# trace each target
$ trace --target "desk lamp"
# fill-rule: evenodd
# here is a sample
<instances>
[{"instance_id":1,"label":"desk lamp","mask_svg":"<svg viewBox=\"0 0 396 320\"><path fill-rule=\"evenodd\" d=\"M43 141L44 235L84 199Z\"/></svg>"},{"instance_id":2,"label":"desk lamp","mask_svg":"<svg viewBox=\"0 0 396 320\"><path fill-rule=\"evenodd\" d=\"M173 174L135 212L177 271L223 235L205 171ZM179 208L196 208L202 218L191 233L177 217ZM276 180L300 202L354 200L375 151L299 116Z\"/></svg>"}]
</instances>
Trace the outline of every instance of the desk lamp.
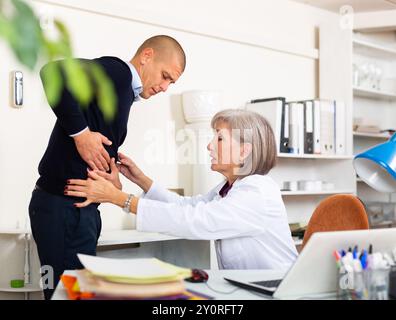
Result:
<instances>
[{"instance_id":1,"label":"desk lamp","mask_svg":"<svg viewBox=\"0 0 396 320\"><path fill-rule=\"evenodd\" d=\"M356 172L363 181L376 190L380 192L396 192L396 133L386 142L375 146L355 156L353 163Z\"/></svg>"}]
</instances>

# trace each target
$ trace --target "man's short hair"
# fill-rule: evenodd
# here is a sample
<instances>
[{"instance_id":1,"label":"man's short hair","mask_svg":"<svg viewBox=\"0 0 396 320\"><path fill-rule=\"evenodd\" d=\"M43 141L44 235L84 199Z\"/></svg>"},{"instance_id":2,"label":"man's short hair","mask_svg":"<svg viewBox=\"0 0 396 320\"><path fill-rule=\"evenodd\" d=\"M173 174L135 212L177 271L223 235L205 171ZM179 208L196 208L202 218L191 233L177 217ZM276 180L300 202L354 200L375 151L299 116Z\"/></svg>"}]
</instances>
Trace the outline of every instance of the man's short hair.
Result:
<instances>
[{"instance_id":1,"label":"man's short hair","mask_svg":"<svg viewBox=\"0 0 396 320\"><path fill-rule=\"evenodd\" d=\"M161 55L173 54L174 53L178 54L181 63L182 71L184 71L186 63L186 56L184 51L182 47L178 41L171 37L166 35L157 35L146 39L138 49L135 56L140 54L144 49L148 48L152 48L156 52L160 52Z\"/></svg>"}]
</instances>

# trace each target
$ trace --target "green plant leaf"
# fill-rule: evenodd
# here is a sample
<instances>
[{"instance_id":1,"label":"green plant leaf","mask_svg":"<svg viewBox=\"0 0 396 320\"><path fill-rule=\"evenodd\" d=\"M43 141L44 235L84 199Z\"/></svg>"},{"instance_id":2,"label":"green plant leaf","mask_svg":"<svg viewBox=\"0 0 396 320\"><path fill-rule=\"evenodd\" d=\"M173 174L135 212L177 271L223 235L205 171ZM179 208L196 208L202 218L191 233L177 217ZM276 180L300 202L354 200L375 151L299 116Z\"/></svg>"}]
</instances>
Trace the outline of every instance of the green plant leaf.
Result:
<instances>
[{"instance_id":1,"label":"green plant leaf","mask_svg":"<svg viewBox=\"0 0 396 320\"><path fill-rule=\"evenodd\" d=\"M12 36L13 30L12 25L4 16L0 14L0 37L6 38L4 39L8 41Z\"/></svg>"},{"instance_id":2,"label":"green plant leaf","mask_svg":"<svg viewBox=\"0 0 396 320\"><path fill-rule=\"evenodd\" d=\"M89 76L79 61L74 59L66 59L62 61L62 65L66 75L66 85L69 90L72 94L83 107L88 106L93 97L93 91Z\"/></svg>"},{"instance_id":3,"label":"green plant leaf","mask_svg":"<svg viewBox=\"0 0 396 320\"><path fill-rule=\"evenodd\" d=\"M55 106L59 103L63 86L63 82L62 78L61 71L57 63L49 63L42 71L42 76L45 93L50 106Z\"/></svg>"},{"instance_id":4,"label":"green plant leaf","mask_svg":"<svg viewBox=\"0 0 396 320\"><path fill-rule=\"evenodd\" d=\"M65 85L75 99L84 107L88 105L94 97L93 87L95 86L96 90L96 99L106 121L112 120L116 112L117 97L115 93L115 89L113 84L100 65L95 64L83 65L77 60L71 59L72 55L70 36L66 27L62 22L55 20L54 23L59 35L58 39L55 41L48 39L40 26L39 20L36 16L30 5L21 0L10 0L15 9L11 17L4 16L1 11L1 5L3 0L0 0L0 36L6 40L13 51L15 56L23 65L33 69L35 66L39 57L45 56L46 60L52 60L58 57L65 57L60 67L55 64L51 64L42 72L44 87L50 105L57 105L61 96L61 91ZM61 68L64 70L65 78L62 77L62 72Z\"/></svg>"},{"instance_id":5,"label":"green plant leaf","mask_svg":"<svg viewBox=\"0 0 396 320\"><path fill-rule=\"evenodd\" d=\"M70 43L70 39L69 34L66 27L63 23L58 20L54 20L54 25L58 32L59 36L57 40L51 40L46 37L44 32L43 37L44 49L49 59L52 60L58 57L65 57L69 58L72 57L72 49Z\"/></svg>"},{"instance_id":6,"label":"green plant leaf","mask_svg":"<svg viewBox=\"0 0 396 320\"><path fill-rule=\"evenodd\" d=\"M96 92L96 96L99 108L100 108L103 114L104 118L107 122L111 122L114 118L116 111L117 97L115 93L115 89L113 83L108 77L101 66L95 63L90 63L90 69L92 74L95 81L97 91Z\"/></svg>"},{"instance_id":7,"label":"green plant leaf","mask_svg":"<svg viewBox=\"0 0 396 320\"><path fill-rule=\"evenodd\" d=\"M47 39L44 39L43 44L44 42L44 49L48 58L48 60L52 60L58 57L71 57L71 49L68 45L63 42L56 41L51 41Z\"/></svg>"},{"instance_id":8,"label":"green plant leaf","mask_svg":"<svg viewBox=\"0 0 396 320\"><path fill-rule=\"evenodd\" d=\"M70 44L70 37L68 31L66 27L61 21L57 20L54 21L55 26L57 29L60 35L60 40L66 44L67 46L71 47Z\"/></svg>"},{"instance_id":9,"label":"green plant leaf","mask_svg":"<svg viewBox=\"0 0 396 320\"><path fill-rule=\"evenodd\" d=\"M24 16L27 17L29 16L35 18L35 15L33 11L30 6L25 3L24 1L18 0L12 0L12 2L16 10Z\"/></svg>"},{"instance_id":10,"label":"green plant leaf","mask_svg":"<svg viewBox=\"0 0 396 320\"><path fill-rule=\"evenodd\" d=\"M11 47L19 61L31 69L35 67L42 45L42 39L40 25L32 10L26 4L19 0L11 0L15 7L15 11L10 21L13 29L12 36L9 40Z\"/></svg>"}]
</instances>

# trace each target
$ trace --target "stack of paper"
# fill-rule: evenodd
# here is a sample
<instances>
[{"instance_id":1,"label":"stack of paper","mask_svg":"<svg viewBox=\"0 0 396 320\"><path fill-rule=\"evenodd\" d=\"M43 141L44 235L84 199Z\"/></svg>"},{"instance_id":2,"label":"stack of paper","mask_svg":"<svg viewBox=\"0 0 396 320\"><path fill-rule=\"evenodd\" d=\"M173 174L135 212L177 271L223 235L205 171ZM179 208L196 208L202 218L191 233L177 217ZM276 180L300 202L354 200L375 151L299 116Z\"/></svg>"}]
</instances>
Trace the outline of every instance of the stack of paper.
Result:
<instances>
[{"instance_id":1,"label":"stack of paper","mask_svg":"<svg viewBox=\"0 0 396 320\"><path fill-rule=\"evenodd\" d=\"M78 254L79 259L85 268L93 274L111 281L126 283L157 283L169 281L180 280L185 278L191 276L191 269L178 267L155 258L123 259L117 259L107 258Z\"/></svg>"},{"instance_id":2,"label":"stack of paper","mask_svg":"<svg viewBox=\"0 0 396 320\"><path fill-rule=\"evenodd\" d=\"M77 280L72 290L80 292L92 294L91 298L102 299L179 299L186 295L186 290L183 279L191 276L191 269L178 267L154 258L126 259L114 259L77 254L85 269L76 271L77 276Z\"/></svg>"}]
</instances>

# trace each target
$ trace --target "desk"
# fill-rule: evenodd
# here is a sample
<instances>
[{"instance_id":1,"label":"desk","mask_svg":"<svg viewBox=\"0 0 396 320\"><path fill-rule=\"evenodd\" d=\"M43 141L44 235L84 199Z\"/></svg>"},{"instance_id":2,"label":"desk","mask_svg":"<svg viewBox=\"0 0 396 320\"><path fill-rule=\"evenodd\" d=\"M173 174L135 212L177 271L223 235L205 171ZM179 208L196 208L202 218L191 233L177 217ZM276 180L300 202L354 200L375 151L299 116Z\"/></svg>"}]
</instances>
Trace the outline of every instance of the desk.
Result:
<instances>
[{"instance_id":1,"label":"desk","mask_svg":"<svg viewBox=\"0 0 396 320\"><path fill-rule=\"evenodd\" d=\"M213 297L218 300L258 300L269 299L266 296L240 288L235 287L222 278L225 277L236 277L242 280L256 279L268 280L278 278L283 278L284 272L269 270L207 270L209 277L207 284L203 283L195 283L185 282L187 288ZM67 295L62 283L60 281L53 295L52 300L67 300ZM68 270L64 273L73 276L76 272ZM221 293L221 292L233 292L229 294Z\"/></svg>"},{"instance_id":2,"label":"desk","mask_svg":"<svg viewBox=\"0 0 396 320\"><path fill-rule=\"evenodd\" d=\"M168 262L187 267L192 267L204 269L218 269L216 253L213 240L188 240L173 236L159 233L147 232L142 232L132 229L125 230L107 230L102 232L98 241L98 256L112 256L101 252L116 249L121 249L126 247L135 248L134 253L140 255L156 255L161 259L167 260ZM302 239L294 240L298 252L300 250Z\"/></svg>"},{"instance_id":3,"label":"desk","mask_svg":"<svg viewBox=\"0 0 396 320\"><path fill-rule=\"evenodd\" d=\"M126 244L130 244L151 242L173 240L180 239L180 238L163 234L158 233L140 232L136 230L110 230L108 231L103 231L100 236L98 242L98 247L108 246L112 246Z\"/></svg>"},{"instance_id":4,"label":"desk","mask_svg":"<svg viewBox=\"0 0 396 320\"><path fill-rule=\"evenodd\" d=\"M211 264L216 257L211 257L210 241L206 240L188 240L177 237L159 233L143 232L135 230L110 230L102 232L98 241L97 256L113 258L135 258L154 257L184 267L192 268L193 267L203 269L212 269Z\"/></svg>"}]
</instances>

